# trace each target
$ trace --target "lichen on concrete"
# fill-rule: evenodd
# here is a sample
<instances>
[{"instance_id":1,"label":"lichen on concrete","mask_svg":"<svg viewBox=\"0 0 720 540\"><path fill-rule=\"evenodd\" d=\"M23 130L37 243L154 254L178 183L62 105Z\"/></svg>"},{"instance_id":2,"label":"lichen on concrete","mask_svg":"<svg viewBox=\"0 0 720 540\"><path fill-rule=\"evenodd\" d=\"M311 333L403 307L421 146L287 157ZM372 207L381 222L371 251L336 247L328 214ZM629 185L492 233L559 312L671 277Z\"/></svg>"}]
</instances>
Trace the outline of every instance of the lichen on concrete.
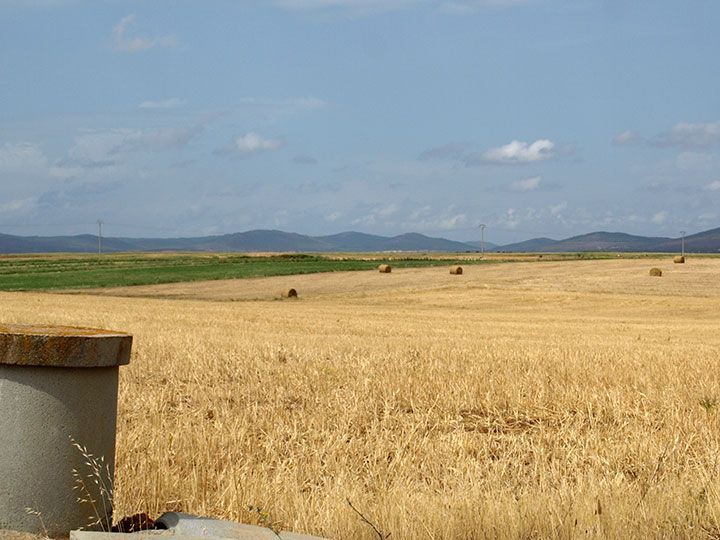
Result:
<instances>
[{"instance_id":1,"label":"lichen on concrete","mask_svg":"<svg viewBox=\"0 0 720 540\"><path fill-rule=\"evenodd\" d=\"M32 366L63 367L107 367L129 364L132 342L132 336L128 334L99 329L59 326L0 324L0 364Z\"/></svg>"}]
</instances>

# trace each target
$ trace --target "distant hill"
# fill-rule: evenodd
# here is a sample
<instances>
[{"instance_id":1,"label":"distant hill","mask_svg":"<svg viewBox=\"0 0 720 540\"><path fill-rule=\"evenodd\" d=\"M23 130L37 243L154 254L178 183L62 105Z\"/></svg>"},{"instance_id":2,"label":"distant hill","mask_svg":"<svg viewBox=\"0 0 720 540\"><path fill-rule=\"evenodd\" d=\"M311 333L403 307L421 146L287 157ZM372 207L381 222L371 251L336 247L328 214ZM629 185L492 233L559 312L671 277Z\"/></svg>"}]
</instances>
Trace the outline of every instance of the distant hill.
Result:
<instances>
[{"instance_id":1,"label":"distant hill","mask_svg":"<svg viewBox=\"0 0 720 540\"><path fill-rule=\"evenodd\" d=\"M393 237L372 236L359 233L341 233L340 238L334 237L320 237L329 241L338 247L333 251L343 251L339 246L356 246L351 251L444 251L452 252L473 250L473 247L468 244L449 240L442 238L435 238L416 233L408 233ZM364 236L364 240L360 240L360 236Z\"/></svg>"},{"instance_id":2,"label":"distant hill","mask_svg":"<svg viewBox=\"0 0 720 540\"><path fill-rule=\"evenodd\" d=\"M707 253L714 252L720 252L720 228L716 228L691 235L685 237L685 250L691 252L703 252ZM681 239L669 239L665 242L660 243L657 247L659 251L680 251L681 247Z\"/></svg>"},{"instance_id":3,"label":"distant hill","mask_svg":"<svg viewBox=\"0 0 720 540\"><path fill-rule=\"evenodd\" d=\"M572 237L562 240L554 240L547 238L539 238L500 247L499 251L518 252L526 251L549 252L603 251L629 252L672 251L672 249L663 250L659 246L670 242L674 239L662 237L649 237L637 236L624 233L600 231Z\"/></svg>"},{"instance_id":4,"label":"distant hill","mask_svg":"<svg viewBox=\"0 0 720 540\"><path fill-rule=\"evenodd\" d=\"M254 230L246 232L213 236L186 238L102 238L102 252L120 252L135 251L142 252L167 251L261 252L299 252L424 251L455 252L474 251L475 247L464 243L412 233L391 237L387 237L354 232L348 232L327 236L315 237L275 230ZM26 237L0 234L0 253L96 252L98 247L97 236L87 235L48 237Z\"/></svg>"},{"instance_id":5,"label":"distant hill","mask_svg":"<svg viewBox=\"0 0 720 540\"><path fill-rule=\"evenodd\" d=\"M485 251L492 251L500 247L499 245L494 243L485 241L484 243L484 247ZM480 250L481 248L481 241L472 241L468 242L464 242L467 244L474 247L475 249Z\"/></svg>"},{"instance_id":6,"label":"distant hill","mask_svg":"<svg viewBox=\"0 0 720 540\"><path fill-rule=\"evenodd\" d=\"M558 243L558 241L548 238L541 237L506 245L498 246L492 251L509 252L543 252L550 251L554 245Z\"/></svg>"},{"instance_id":7,"label":"distant hill","mask_svg":"<svg viewBox=\"0 0 720 540\"><path fill-rule=\"evenodd\" d=\"M350 231L337 234L317 237L275 230L254 230L245 232L213 236L178 238L102 238L103 252L150 252L173 251L242 252L367 252L400 251L453 252L480 251L480 241L460 242L411 233L388 237ZM485 250L499 252L573 252L596 251L639 252L678 252L681 248L681 240L677 238L637 236L619 232L600 231L559 240L547 238L537 238L501 246L485 241ZM0 253L97 252L97 237L93 235L59 236L47 237L34 236L28 237L0 234ZM685 240L685 251L690 252L720 252L720 227L688 236Z\"/></svg>"}]
</instances>

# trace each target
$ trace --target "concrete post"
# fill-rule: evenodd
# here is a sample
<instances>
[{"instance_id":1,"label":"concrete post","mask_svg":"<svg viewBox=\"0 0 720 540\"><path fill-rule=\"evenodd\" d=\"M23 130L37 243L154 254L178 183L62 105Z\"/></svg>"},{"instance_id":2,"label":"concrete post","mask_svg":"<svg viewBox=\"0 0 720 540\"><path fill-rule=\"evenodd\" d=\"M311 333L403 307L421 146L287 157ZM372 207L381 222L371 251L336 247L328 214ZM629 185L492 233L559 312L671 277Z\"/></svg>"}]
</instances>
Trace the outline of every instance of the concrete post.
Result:
<instances>
[{"instance_id":1,"label":"concrete post","mask_svg":"<svg viewBox=\"0 0 720 540\"><path fill-rule=\"evenodd\" d=\"M132 335L85 328L0 325L0 528L52 536L67 535L71 529L85 528L96 519L108 524L112 518L112 509L108 494L112 492L115 452L118 376L119 366L129 363L132 341ZM71 439L87 449L98 461L102 470L95 476L86 456L72 443ZM78 478L85 482L87 490L83 489Z\"/></svg>"}]
</instances>

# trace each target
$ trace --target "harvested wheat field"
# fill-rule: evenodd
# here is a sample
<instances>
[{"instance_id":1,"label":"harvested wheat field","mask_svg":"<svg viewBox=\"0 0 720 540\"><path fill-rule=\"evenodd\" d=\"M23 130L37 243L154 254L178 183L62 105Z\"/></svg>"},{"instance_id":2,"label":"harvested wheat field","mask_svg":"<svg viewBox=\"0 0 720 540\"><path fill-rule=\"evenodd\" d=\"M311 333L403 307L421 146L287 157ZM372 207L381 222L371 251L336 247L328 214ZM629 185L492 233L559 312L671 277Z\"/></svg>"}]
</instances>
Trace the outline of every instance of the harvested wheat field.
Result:
<instances>
[{"instance_id":1,"label":"harvested wheat field","mask_svg":"<svg viewBox=\"0 0 720 540\"><path fill-rule=\"evenodd\" d=\"M720 259L691 259L677 266L669 259L518 263L465 267L463 276L450 276L448 268L400 269L387 276L372 271L139 287L79 294L2 293L3 321L101 326L135 334L134 359L121 373L116 510L118 516L145 510L153 514L172 509L266 524L336 538L379 538L347 501L392 539L557 538L718 538L720 529ZM296 302L276 299L290 285L303 293ZM652 265L662 269L662 280L647 275Z\"/></svg>"}]
</instances>

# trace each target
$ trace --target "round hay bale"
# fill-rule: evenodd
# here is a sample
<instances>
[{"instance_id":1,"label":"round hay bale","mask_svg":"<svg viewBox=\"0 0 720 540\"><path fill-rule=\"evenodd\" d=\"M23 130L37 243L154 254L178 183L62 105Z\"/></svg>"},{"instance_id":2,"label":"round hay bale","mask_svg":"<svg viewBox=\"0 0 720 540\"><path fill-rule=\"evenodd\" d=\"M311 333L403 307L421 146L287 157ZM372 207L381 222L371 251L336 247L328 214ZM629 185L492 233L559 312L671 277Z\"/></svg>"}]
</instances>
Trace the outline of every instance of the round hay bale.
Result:
<instances>
[{"instance_id":1,"label":"round hay bale","mask_svg":"<svg viewBox=\"0 0 720 540\"><path fill-rule=\"evenodd\" d=\"M683 256L675 256L673 260L674 263L685 263L685 257Z\"/></svg>"},{"instance_id":2,"label":"round hay bale","mask_svg":"<svg viewBox=\"0 0 720 540\"><path fill-rule=\"evenodd\" d=\"M455 266L450 269L450 274L457 275L462 275L463 273L463 268L460 266Z\"/></svg>"},{"instance_id":3,"label":"round hay bale","mask_svg":"<svg viewBox=\"0 0 720 540\"><path fill-rule=\"evenodd\" d=\"M287 298L297 298L298 296L296 289L292 288L282 292L282 297Z\"/></svg>"},{"instance_id":4,"label":"round hay bale","mask_svg":"<svg viewBox=\"0 0 720 540\"><path fill-rule=\"evenodd\" d=\"M662 275L662 270L658 268L651 268L648 275L653 276L661 277Z\"/></svg>"},{"instance_id":5,"label":"round hay bale","mask_svg":"<svg viewBox=\"0 0 720 540\"><path fill-rule=\"evenodd\" d=\"M378 266L378 269L380 273L391 273L392 269L390 265L386 264L382 264Z\"/></svg>"}]
</instances>

